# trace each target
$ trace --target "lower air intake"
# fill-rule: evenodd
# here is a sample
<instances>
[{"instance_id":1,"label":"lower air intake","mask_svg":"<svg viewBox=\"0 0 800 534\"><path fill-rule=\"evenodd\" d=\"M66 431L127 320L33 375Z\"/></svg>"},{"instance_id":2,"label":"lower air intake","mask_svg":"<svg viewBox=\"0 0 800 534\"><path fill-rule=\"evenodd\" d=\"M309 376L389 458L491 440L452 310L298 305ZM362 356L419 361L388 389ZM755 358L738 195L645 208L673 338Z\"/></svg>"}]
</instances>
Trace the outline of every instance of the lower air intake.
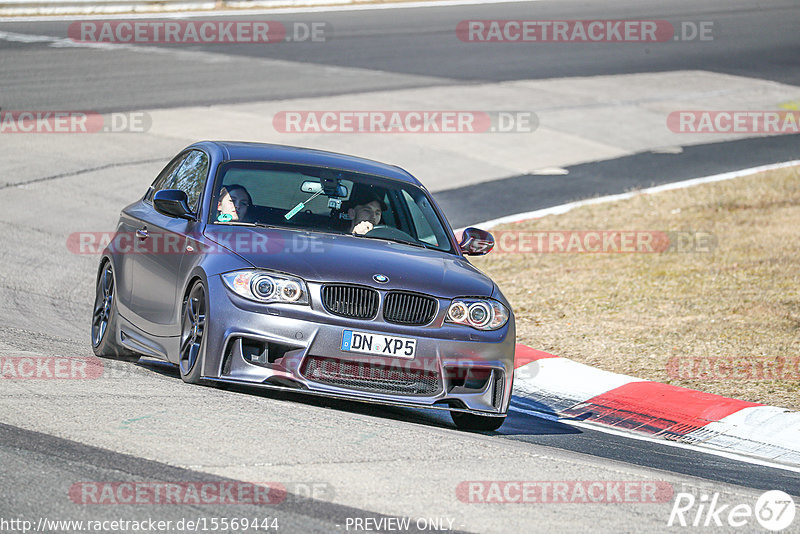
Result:
<instances>
[{"instance_id":1,"label":"lower air intake","mask_svg":"<svg viewBox=\"0 0 800 534\"><path fill-rule=\"evenodd\" d=\"M438 373L420 369L408 369L363 362L355 362L321 357L311 356L306 358L301 372L307 378L316 382L344 388L387 394L425 396L434 396L442 390L442 384Z\"/></svg>"}]
</instances>

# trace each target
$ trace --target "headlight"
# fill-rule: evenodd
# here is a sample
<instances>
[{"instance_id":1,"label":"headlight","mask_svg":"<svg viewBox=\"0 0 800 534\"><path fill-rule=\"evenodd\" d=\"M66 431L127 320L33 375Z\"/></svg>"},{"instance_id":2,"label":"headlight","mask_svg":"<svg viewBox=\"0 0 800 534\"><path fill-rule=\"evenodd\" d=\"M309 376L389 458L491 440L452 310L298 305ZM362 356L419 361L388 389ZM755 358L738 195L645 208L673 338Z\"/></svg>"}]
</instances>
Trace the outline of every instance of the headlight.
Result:
<instances>
[{"instance_id":1,"label":"headlight","mask_svg":"<svg viewBox=\"0 0 800 534\"><path fill-rule=\"evenodd\" d=\"M480 330L495 330L500 328L506 324L509 318L510 314L509 310L502 304L494 300L488 299L468 299L456 299L449 307L446 317L446 322L467 325Z\"/></svg>"},{"instance_id":2,"label":"headlight","mask_svg":"<svg viewBox=\"0 0 800 534\"><path fill-rule=\"evenodd\" d=\"M269 300L275 295L276 283L272 278L266 275L259 274L252 277L250 284L250 288L253 294L260 300Z\"/></svg>"},{"instance_id":3,"label":"headlight","mask_svg":"<svg viewBox=\"0 0 800 534\"><path fill-rule=\"evenodd\" d=\"M246 270L222 274L222 279L227 287L242 297L264 303L282 303L309 304L308 291L305 283L302 279L282 274L256 270Z\"/></svg>"}]
</instances>

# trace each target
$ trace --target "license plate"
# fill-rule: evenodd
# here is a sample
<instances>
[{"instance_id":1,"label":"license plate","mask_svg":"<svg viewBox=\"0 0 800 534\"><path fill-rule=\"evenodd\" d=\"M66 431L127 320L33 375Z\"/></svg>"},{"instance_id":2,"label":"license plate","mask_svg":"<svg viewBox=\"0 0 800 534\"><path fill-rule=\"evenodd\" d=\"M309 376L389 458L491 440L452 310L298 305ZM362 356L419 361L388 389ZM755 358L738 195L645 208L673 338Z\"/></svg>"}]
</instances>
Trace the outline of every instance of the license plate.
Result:
<instances>
[{"instance_id":1,"label":"license plate","mask_svg":"<svg viewBox=\"0 0 800 534\"><path fill-rule=\"evenodd\" d=\"M345 330L343 334L341 348L342 351L381 355L389 357L406 358L410 359L415 357L416 343L416 339L372 334L364 332Z\"/></svg>"}]
</instances>

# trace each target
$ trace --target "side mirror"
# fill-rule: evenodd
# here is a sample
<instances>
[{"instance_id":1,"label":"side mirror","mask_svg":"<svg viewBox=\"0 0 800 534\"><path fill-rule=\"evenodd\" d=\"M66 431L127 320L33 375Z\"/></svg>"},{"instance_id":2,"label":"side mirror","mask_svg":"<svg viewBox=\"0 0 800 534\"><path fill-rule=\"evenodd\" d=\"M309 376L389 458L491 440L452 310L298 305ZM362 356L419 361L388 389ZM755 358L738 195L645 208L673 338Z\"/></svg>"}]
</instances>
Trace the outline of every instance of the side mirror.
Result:
<instances>
[{"instance_id":1,"label":"side mirror","mask_svg":"<svg viewBox=\"0 0 800 534\"><path fill-rule=\"evenodd\" d=\"M184 191L171 189L164 189L155 193L153 197L153 203L156 211L164 215L191 220L194 220L194 216L191 211L188 205L188 197Z\"/></svg>"},{"instance_id":2,"label":"side mirror","mask_svg":"<svg viewBox=\"0 0 800 534\"><path fill-rule=\"evenodd\" d=\"M464 229L459 246L462 253L466 255L485 255L493 249L495 242L493 237L489 232L472 227Z\"/></svg>"}]
</instances>

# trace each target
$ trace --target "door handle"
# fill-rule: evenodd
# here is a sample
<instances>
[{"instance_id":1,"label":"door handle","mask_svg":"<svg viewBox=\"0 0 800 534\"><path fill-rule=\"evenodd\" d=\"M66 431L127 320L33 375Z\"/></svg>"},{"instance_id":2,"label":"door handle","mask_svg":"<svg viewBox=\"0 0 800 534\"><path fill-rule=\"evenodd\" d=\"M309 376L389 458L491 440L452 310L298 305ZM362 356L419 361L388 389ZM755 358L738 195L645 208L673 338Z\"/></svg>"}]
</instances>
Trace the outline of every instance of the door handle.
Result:
<instances>
[{"instance_id":1,"label":"door handle","mask_svg":"<svg viewBox=\"0 0 800 534\"><path fill-rule=\"evenodd\" d=\"M148 238L149 234L146 227L136 230L136 235L138 238L143 240Z\"/></svg>"}]
</instances>

